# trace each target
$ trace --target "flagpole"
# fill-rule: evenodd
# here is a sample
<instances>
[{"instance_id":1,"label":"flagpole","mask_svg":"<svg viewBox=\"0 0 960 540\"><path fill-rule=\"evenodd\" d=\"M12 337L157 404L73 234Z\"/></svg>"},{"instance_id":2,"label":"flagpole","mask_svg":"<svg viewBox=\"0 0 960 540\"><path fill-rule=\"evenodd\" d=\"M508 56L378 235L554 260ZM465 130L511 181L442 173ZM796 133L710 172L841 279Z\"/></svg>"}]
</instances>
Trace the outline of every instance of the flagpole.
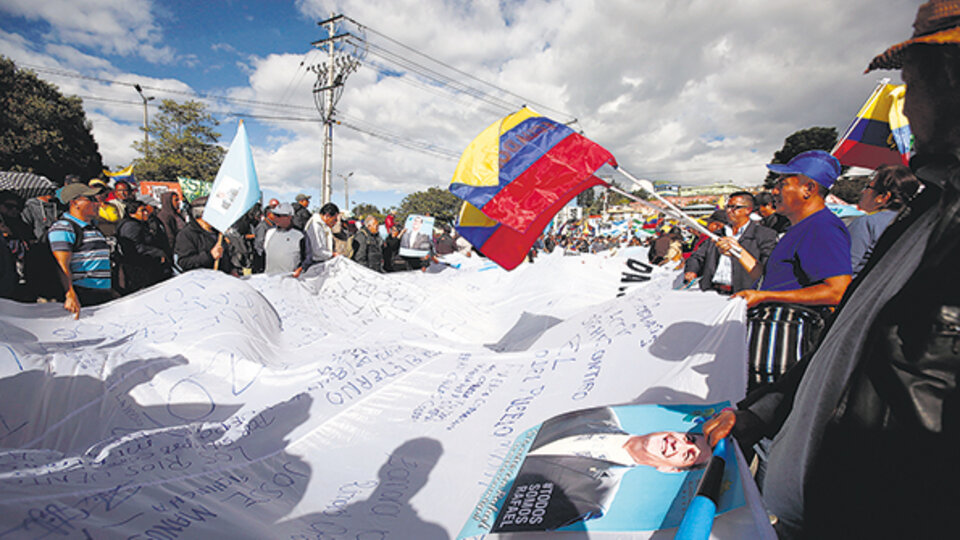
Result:
<instances>
[{"instance_id":1,"label":"flagpole","mask_svg":"<svg viewBox=\"0 0 960 540\"><path fill-rule=\"evenodd\" d=\"M858 113L845 132L842 137L840 137L834 147L830 152L831 156L838 150L841 145L850 135L860 118L858 110ZM865 104L861 107L861 111L876 100L879 96L879 93L891 79L887 78L883 78L878 83L878 84Z\"/></svg>"},{"instance_id":2,"label":"flagpole","mask_svg":"<svg viewBox=\"0 0 960 540\"><path fill-rule=\"evenodd\" d=\"M720 238L672 203L657 193L654 189L652 182L645 180L640 180L636 178L628 172L619 167L615 167L615 169L643 190L651 194L670 209L675 217L686 222L695 229L704 234L714 242L718 242ZM611 189L616 189L618 193L636 201L640 202L639 198L611 186ZM739 248L733 248L730 254L735 258L739 258L743 251Z\"/></svg>"},{"instance_id":3,"label":"flagpole","mask_svg":"<svg viewBox=\"0 0 960 540\"><path fill-rule=\"evenodd\" d=\"M685 213L678 207L655 191L653 184L648 180L642 180L638 179L626 171L619 167L614 168L640 188L653 196L675 213L678 218L687 222L693 227L705 234L714 241L718 241L719 237L704 227L693 218Z\"/></svg>"}]
</instances>

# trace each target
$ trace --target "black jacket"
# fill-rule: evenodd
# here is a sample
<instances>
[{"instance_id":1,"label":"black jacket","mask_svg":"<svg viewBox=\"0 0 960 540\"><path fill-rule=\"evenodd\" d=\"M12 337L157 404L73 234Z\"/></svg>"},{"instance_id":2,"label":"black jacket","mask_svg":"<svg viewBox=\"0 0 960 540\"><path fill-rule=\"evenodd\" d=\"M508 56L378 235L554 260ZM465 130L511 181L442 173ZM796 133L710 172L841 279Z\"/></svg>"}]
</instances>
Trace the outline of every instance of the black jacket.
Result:
<instances>
[{"instance_id":1,"label":"black jacket","mask_svg":"<svg viewBox=\"0 0 960 540\"><path fill-rule=\"evenodd\" d=\"M910 164L926 187L893 224L886 229L867 264L849 288L816 352L806 357L775 384L749 395L737 416L738 438L744 442L776 434L768 459L763 495L766 508L779 517L777 528L781 538L852 538L937 537L956 528L953 513L960 496L960 469L956 463L957 443L960 439L960 281L953 278L960 263L960 163L954 157L926 161L918 155Z\"/></svg>"},{"instance_id":2,"label":"black jacket","mask_svg":"<svg viewBox=\"0 0 960 540\"><path fill-rule=\"evenodd\" d=\"M312 215L309 209L297 203L292 222L293 228L303 231L307 222L308 222Z\"/></svg>"},{"instance_id":3,"label":"black jacket","mask_svg":"<svg viewBox=\"0 0 960 540\"><path fill-rule=\"evenodd\" d=\"M170 276L171 262L167 255L166 236L161 224L157 229L152 229L148 224L130 217L126 217L118 223L116 233L117 241L120 247L121 256L119 261L123 269L123 283L117 284L123 293L132 292L154 284Z\"/></svg>"},{"instance_id":4,"label":"black jacket","mask_svg":"<svg viewBox=\"0 0 960 540\"><path fill-rule=\"evenodd\" d=\"M352 239L353 245L353 260L375 271L379 272L383 272L383 242L379 235L372 233L365 227L361 227L358 232Z\"/></svg>"},{"instance_id":5,"label":"black jacket","mask_svg":"<svg viewBox=\"0 0 960 540\"><path fill-rule=\"evenodd\" d=\"M762 270L777 243L777 232L755 222L751 221L746 227L739 240L740 245L758 261ZM715 243L707 239L699 247L687 260L685 266L685 272L693 272L701 277L699 284L701 289L705 291L714 289L713 278L721 255ZM755 288L756 282L751 279L741 264L734 260L732 264L732 286L734 292Z\"/></svg>"},{"instance_id":6,"label":"black jacket","mask_svg":"<svg viewBox=\"0 0 960 540\"><path fill-rule=\"evenodd\" d=\"M175 252L178 266L184 271L200 268L214 269L214 259L209 251L217 244L219 234L216 230L206 231L195 221L191 221L179 232L176 239ZM219 270L228 273L233 273L234 268L231 262L230 245L225 237L222 243L224 247L224 253L220 260Z\"/></svg>"}]
</instances>

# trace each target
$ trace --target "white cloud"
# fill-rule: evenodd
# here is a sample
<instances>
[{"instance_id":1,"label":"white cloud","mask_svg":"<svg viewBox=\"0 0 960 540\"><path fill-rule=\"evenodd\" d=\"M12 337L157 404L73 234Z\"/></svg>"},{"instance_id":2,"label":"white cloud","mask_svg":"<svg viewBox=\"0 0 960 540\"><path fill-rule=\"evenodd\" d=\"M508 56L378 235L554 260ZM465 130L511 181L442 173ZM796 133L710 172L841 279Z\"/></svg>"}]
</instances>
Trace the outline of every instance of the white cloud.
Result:
<instances>
[{"instance_id":1,"label":"white cloud","mask_svg":"<svg viewBox=\"0 0 960 540\"><path fill-rule=\"evenodd\" d=\"M151 62L171 62L175 56L172 48L161 45L161 32L154 19L151 2L146 0L7 0L0 4L0 11L32 21L44 21L50 25L50 39L60 43L83 46L108 54L129 55L136 54Z\"/></svg>"},{"instance_id":2,"label":"white cloud","mask_svg":"<svg viewBox=\"0 0 960 540\"><path fill-rule=\"evenodd\" d=\"M126 123L120 123L109 117L99 113L88 113L87 117L92 123L94 136L98 144L103 161L105 167L126 167L139 155L131 146L135 140L142 140L143 132L139 130L139 126Z\"/></svg>"},{"instance_id":3,"label":"white cloud","mask_svg":"<svg viewBox=\"0 0 960 540\"><path fill-rule=\"evenodd\" d=\"M428 62L384 38L378 31L457 69L509 91L484 101L410 78L384 77L375 66L386 61L372 49L361 69L350 76L338 108L338 118L348 124L399 138L409 145L424 143L459 153L480 130L524 102L558 120L578 119L574 126L612 151L624 168L640 176L691 183L731 180L755 184L765 177L764 165L792 131L818 125L845 128L881 75L860 75L872 56L909 35L916 4L914 0L880 0L872 3L745 0L734 2L703 0L553 0L450 2L438 0L297 1L302 16L314 22L342 12L367 26L367 39L424 64ZM89 75L189 91L183 82L125 74L64 43L71 32L79 32L77 46L91 39L89 18L104 11L127 38L105 31L102 51L134 54L163 56L159 27L146 3L73 2L60 13L52 13L50 1L15 1L0 8L23 17L50 19L55 42L40 53L19 35L0 32L0 52L40 65L82 67ZM338 175L353 172L350 190L409 192L448 183L456 162L416 152L340 125L335 128L334 191L343 190ZM245 100L212 107L264 116L318 118L312 99L313 74L304 68L323 59L321 54L279 50L265 56L240 57L236 66L221 63L217 73L240 69L249 82L235 87L209 91ZM262 185L280 194L318 189L321 163L321 128L316 122L252 118L250 131ZM136 138L142 110L134 105L89 102L86 109L103 117L94 128L105 156ZM136 102L138 98L128 86L58 79L64 90ZM483 86L465 74L454 77L474 88ZM219 36L215 51L231 51ZM283 103L284 108L268 107L254 102ZM183 51L196 54L198 63L208 51ZM220 126L227 141L233 128Z\"/></svg>"}]
</instances>

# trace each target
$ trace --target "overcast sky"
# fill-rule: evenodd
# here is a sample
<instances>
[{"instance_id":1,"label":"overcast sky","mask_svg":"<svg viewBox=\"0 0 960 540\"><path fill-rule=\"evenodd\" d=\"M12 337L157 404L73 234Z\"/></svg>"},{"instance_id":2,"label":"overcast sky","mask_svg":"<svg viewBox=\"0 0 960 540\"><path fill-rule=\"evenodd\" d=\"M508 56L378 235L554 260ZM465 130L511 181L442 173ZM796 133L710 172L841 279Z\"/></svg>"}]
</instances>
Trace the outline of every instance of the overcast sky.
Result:
<instances>
[{"instance_id":1,"label":"overcast sky","mask_svg":"<svg viewBox=\"0 0 960 540\"><path fill-rule=\"evenodd\" d=\"M573 126L612 152L623 168L637 176L688 184L731 180L744 185L761 183L767 163L789 134L804 127L831 126L842 132L882 76L900 82L898 72L862 73L872 56L910 36L917 0L603 0L505 1L405 0L298 1L0 0L0 52L68 93L81 96L106 166L123 167L137 156L130 143L142 137L142 103L131 84L143 85L154 115L159 98L182 100L203 96L220 123L221 143L229 146L240 114L254 114L246 120L262 188L268 195L290 201L298 191L318 196L322 157L320 128L311 90L316 76L306 68L325 59L310 43L327 35L316 23L334 13L346 15L362 25L349 24L343 29L366 39L369 49L361 67L349 77L336 110L346 125L335 127L334 202L343 205L343 176L350 174L350 201L395 206L407 192L448 185L459 153L486 126L524 104L559 121L578 120ZM418 76L400 64L410 60L467 86L457 91Z\"/></svg>"}]
</instances>

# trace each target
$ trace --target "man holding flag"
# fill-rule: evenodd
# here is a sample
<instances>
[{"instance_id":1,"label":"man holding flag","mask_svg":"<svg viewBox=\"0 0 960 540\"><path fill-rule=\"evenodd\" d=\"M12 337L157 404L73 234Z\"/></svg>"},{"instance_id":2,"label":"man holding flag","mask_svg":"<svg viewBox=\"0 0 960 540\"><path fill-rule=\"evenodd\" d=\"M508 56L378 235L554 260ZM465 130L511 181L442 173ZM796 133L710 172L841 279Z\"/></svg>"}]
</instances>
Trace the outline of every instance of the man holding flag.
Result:
<instances>
[{"instance_id":1,"label":"man holding flag","mask_svg":"<svg viewBox=\"0 0 960 540\"><path fill-rule=\"evenodd\" d=\"M177 235L175 247L176 264L184 271L200 268L217 269L226 273L234 274L234 270L228 250L229 242L219 234L210 223L203 218L205 205L209 202L207 197L198 197L191 205L191 220Z\"/></svg>"},{"instance_id":2,"label":"man holding flag","mask_svg":"<svg viewBox=\"0 0 960 540\"><path fill-rule=\"evenodd\" d=\"M222 163L208 197L201 197L193 201L191 212L192 222L178 235L175 252L178 258L177 262L183 270L202 267L218 269L228 273L235 273L225 247L230 242L222 235L232 224L245 215L261 196L251 150L244 125L241 121L234 139Z\"/></svg>"}]
</instances>

